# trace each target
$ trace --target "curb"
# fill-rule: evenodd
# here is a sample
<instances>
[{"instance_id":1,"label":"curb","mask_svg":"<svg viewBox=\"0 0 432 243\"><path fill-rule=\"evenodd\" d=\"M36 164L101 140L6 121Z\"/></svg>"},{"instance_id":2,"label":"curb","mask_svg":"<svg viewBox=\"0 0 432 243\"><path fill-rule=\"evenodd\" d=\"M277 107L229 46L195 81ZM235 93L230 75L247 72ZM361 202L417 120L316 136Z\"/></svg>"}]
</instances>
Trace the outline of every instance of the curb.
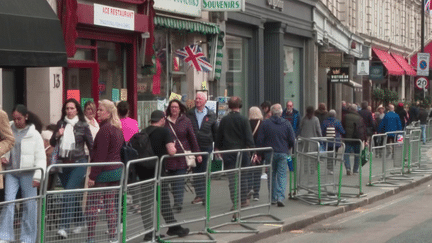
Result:
<instances>
[{"instance_id":1,"label":"curb","mask_svg":"<svg viewBox=\"0 0 432 243\"><path fill-rule=\"evenodd\" d=\"M334 216L350 211L354 210L363 206L371 204L397 194L403 191L414 188L431 180L432 180L432 174L429 174L418 180L414 182L404 185L398 187L378 195L368 198L359 201L352 204L340 206L328 212L323 213L313 216L291 223L282 225L278 228L269 229L261 230L257 233L253 235L248 235L248 236L226 242L233 243L256 242L256 241L265 239L275 235L294 230L299 230L306 227L310 225Z\"/></svg>"}]
</instances>

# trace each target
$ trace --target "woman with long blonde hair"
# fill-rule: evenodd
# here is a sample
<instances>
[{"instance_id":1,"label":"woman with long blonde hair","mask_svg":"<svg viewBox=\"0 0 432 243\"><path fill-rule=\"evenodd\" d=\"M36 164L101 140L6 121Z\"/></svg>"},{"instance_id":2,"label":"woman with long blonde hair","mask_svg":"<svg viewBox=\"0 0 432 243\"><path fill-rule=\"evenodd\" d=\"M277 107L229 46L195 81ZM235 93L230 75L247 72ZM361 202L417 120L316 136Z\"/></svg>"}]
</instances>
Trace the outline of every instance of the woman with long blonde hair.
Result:
<instances>
[{"instance_id":1,"label":"woman with long blonde hair","mask_svg":"<svg viewBox=\"0 0 432 243\"><path fill-rule=\"evenodd\" d=\"M100 129L95 138L93 148L93 153L91 157L91 162L103 162L108 165L102 166L92 167L88 183L88 187L105 187L118 185L122 174L122 169L121 165L110 165L110 162L121 162L120 151L124 143L124 139L121 127L121 123L117 113L117 109L114 102L104 99L99 102L99 106L97 112L100 125ZM89 195L87 205L88 227L88 242L94 242L95 238L95 230L99 212L99 208L98 201L103 198L108 224L109 240L116 243L118 239L118 234L116 228L118 216L117 207L118 209L118 198L114 191L106 191L102 193L94 192Z\"/></svg>"}]
</instances>

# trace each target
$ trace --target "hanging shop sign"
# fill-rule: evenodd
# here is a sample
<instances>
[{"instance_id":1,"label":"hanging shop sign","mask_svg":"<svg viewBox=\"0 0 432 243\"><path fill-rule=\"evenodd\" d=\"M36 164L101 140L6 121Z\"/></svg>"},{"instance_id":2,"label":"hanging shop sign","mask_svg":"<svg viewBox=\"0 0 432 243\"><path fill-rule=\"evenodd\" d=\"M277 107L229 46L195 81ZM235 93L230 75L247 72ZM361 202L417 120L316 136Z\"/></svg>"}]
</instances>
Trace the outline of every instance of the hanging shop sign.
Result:
<instances>
[{"instance_id":1,"label":"hanging shop sign","mask_svg":"<svg viewBox=\"0 0 432 243\"><path fill-rule=\"evenodd\" d=\"M330 71L330 82L333 83L348 83L350 82L349 75L349 67L338 67L336 68L331 68Z\"/></svg>"},{"instance_id":2,"label":"hanging shop sign","mask_svg":"<svg viewBox=\"0 0 432 243\"><path fill-rule=\"evenodd\" d=\"M202 1L203 0L156 0L158 1L154 1L154 9L180 14L192 16L197 17L201 17Z\"/></svg>"},{"instance_id":3,"label":"hanging shop sign","mask_svg":"<svg viewBox=\"0 0 432 243\"><path fill-rule=\"evenodd\" d=\"M134 31L135 25L135 15L134 11L103 5L98 4L94 4L94 25L96 25L114 28Z\"/></svg>"},{"instance_id":4,"label":"hanging shop sign","mask_svg":"<svg viewBox=\"0 0 432 243\"><path fill-rule=\"evenodd\" d=\"M369 75L369 60L358 60L357 63L357 75Z\"/></svg>"},{"instance_id":5,"label":"hanging shop sign","mask_svg":"<svg viewBox=\"0 0 432 243\"><path fill-rule=\"evenodd\" d=\"M245 11L245 0L203 0L202 5L202 10L209 11Z\"/></svg>"},{"instance_id":6,"label":"hanging shop sign","mask_svg":"<svg viewBox=\"0 0 432 243\"><path fill-rule=\"evenodd\" d=\"M379 65L375 64L370 66L369 77L370 80L375 81L384 81L384 70L382 65Z\"/></svg>"}]
</instances>

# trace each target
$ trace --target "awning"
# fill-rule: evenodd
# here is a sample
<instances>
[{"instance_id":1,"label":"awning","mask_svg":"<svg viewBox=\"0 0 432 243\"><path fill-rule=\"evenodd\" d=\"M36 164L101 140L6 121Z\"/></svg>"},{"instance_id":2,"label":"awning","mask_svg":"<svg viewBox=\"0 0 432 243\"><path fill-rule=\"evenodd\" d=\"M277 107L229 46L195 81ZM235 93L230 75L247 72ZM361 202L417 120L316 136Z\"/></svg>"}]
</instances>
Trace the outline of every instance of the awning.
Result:
<instances>
[{"instance_id":1,"label":"awning","mask_svg":"<svg viewBox=\"0 0 432 243\"><path fill-rule=\"evenodd\" d=\"M67 66L67 57L60 22L57 16L46 0L0 0L0 67L5 66L15 66L32 67Z\"/></svg>"},{"instance_id":2,"label":"awning","mask_svg":"<svg viewBox=\"0 0 432 243\"><path fill-rule=\"evenodd\" d=\"M405 72L399 65L393 57L388 53L387 52L373 47L372 49L373 51L381 61L383 63L387 70L389 75L401 76L405 74Z\"/></svg>"},{"instance_id":3,"label":"awning","mask_svg":"<svg viewBox=\"0 0 432 243\"><path fill-rule=\"evenodd\" d=\"M178 30L183 30L191 32L197 32L203 34L218 34L220 31L219 27L217 24L205 22L201 22L189 20L174 18L162 16L155 16L154 21L155 26L159 26Z\"/></svg>"},{"instance_id":4,"label":"awning","mask_svg":"<svg viewBox=\"0 0 432 243\"><path fill-rule=\"evenodd\" d=\"M422 52L419 50L416 54L411 57L411 61L410 63L413 68L417 69L417 53ZM425 45L423 53L428 53L432 54L432 41L430 42L429 43ZM430 67L431 69L432 58L430 58L429 68Z\"/></svg>"},{"instance_id":5,"label":"awning","mask_svg":"<svg viewBox=\"0 0 432 243\"><path fill-rule=\"evenodd\" d=\"M393 56L396 61L405 71L407 75L412 76L416 76L416 71L413 70L413 69L403 57L397 54L393 53L391 55Z\"/></svg>"}]
</instances>

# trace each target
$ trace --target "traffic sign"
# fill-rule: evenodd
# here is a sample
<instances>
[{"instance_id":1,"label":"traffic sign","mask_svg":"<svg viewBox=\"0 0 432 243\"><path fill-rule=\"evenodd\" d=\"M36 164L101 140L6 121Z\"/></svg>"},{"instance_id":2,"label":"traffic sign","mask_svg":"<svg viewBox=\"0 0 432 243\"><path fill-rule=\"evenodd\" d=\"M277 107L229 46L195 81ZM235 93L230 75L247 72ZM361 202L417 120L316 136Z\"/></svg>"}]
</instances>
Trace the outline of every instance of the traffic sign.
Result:
<instances>
[{"instance_id":1,"label":"traffic sign","mask_svg":"<svg viewBox=\"0 0 432 243\"><path fill-rule=\"evenodd\" d=\"M424 88L424 90L428 89L429 85L429 80L425 77L419 77L417 78L416 79L415 84L417 88L423 90Z\"/></svg>"},{"instance_id":2,"label":"traffic sign","mask_svg":"<svg viewBox=\"0 0 432 243\"><path fill-rule=\"evenodd\" d=\"M418 53L417 56L417 76L429 76L429 65L430 53Z\"/></svg>"}]
</instances>

